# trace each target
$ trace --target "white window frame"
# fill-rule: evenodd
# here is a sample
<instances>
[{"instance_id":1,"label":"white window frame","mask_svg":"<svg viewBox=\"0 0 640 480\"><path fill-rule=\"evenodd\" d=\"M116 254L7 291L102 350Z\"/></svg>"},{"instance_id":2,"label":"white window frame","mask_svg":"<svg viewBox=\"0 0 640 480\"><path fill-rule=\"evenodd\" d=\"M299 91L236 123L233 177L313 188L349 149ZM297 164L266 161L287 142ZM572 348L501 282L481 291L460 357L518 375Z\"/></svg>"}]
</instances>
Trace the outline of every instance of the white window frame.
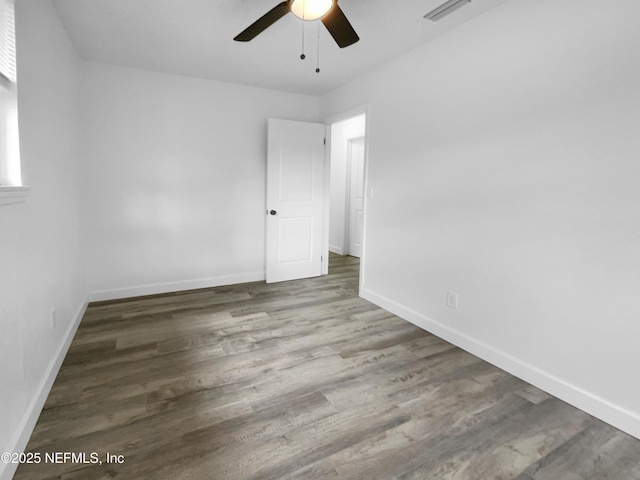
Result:
<instances>
[{"instance_id":1,"label":"white window frame","mask_svg":"<svg viewBox=\"0 0 640 480\"><path fill-rule=\"evenodd\" d=\"M25 200L29 192L30 188L22 183L19 146L17 99L17 86L15 40L14 0L0 0L0 62L0 205L14 204Z\"/></svg>"}]
</instances>

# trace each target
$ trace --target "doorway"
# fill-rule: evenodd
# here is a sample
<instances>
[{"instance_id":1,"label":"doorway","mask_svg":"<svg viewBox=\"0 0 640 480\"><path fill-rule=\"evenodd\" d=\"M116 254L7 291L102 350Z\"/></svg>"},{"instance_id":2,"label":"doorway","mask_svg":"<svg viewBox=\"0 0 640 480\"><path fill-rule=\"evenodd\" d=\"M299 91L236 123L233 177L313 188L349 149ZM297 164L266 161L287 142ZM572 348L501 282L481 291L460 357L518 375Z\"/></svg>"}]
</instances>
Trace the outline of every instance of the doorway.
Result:
<instances>
[{"instance_id":1,"label":"doorway","mask_svg":"<svg viewBox=\"0 0 640 480\"><path fill-rule=\"evenodd\" d=\"M363 109L329 120L324 124L275 119L268 120L266 238L266 257L265 266L267 283L276 282L328 274L329 252L361 258L364 254L365 218L365 200L371 196L366 186L366 159L367 143L365 134L368 109Z\"/></svg>"},{"instance_id":2,"label":"doorway","mask_svg":"<svg viewBox=\"0 0 640 480\"><path fill-rule=\"evenodd\" d=\"M358 113L351 116L339 118L330 123L330 159L329 226L329 251L341 255L362 256L364 240L365 169L366 143L366 113Z\"/></svg>"}]
</instances>

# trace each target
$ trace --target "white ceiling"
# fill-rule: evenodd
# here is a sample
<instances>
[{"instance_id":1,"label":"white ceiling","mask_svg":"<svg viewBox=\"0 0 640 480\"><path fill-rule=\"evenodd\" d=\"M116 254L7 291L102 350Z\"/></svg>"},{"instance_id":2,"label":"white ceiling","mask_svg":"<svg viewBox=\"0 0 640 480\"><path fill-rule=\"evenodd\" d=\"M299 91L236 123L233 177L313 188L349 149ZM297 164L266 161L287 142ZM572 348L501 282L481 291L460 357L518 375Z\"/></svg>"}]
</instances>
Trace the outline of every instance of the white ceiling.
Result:
<instances>
[{"instance_id":1,"label":"white ceiling","mask_svg":"<svg viewBox=\"0 0 640 480\"><path fill-rule=\"evenodd\" d=\"M84 60L145 69L313 95L323 94L365 73L502 3L508 0L475 0L437 23L423 19L423 15L446 0L340 0L339 4L360 36L360 42L344 49L339 48L320 23L320 74L315 73L318 22L306 22L304 26L307 59L300 60L303 22L288 14L249 43L234 42L232 38L282 0L53 0L62 22L79 54Z\"/></svg>"}]
</instances>

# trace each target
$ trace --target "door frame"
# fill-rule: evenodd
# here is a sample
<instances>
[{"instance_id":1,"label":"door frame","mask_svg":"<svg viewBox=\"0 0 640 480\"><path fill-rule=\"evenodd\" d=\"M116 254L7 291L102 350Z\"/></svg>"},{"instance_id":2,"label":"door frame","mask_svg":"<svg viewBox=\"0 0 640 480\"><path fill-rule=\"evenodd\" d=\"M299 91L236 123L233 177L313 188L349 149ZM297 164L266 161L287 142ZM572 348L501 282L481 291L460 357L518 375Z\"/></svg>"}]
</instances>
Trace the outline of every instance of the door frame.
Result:
<instances>
[{"instance_id":1,"label":"door frame","mask_svg":"<svg viewBox=\"0 0 640 480\"><path fill-rule=\"evenodd\" d=\"M364 166L364 177L365 195L364 204L363 249L360 261L359 292L362 292L364 288L364 277L366 265L367 212L369 207L369 203L373 196L373 190L369 182L369 159L371 130L370 127L371 123L370 104L367 103L353 108L336 115L328 117L324 120L327 142L325 152L325 182L323 228L323 254L327 260L323 262L322 269L322 275L328 274L329 239L330 191L331 155L331 126L336 123L365 114L365 143Z\"/></svg>"}]
</instances>

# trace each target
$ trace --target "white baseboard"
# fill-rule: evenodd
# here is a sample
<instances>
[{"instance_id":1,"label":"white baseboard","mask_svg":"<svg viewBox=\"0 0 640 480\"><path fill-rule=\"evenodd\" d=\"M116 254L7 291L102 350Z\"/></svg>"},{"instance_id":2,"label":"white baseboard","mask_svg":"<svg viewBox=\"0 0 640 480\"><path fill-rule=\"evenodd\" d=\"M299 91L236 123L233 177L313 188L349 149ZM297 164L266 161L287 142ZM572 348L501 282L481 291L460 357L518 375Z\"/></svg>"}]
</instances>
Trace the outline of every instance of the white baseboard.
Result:
<instances>
[{"instance_id":1,"label":"white baseboard","mask_svg":"<svg viewBox=\"0 0 640 480\"><path fill-rule=\"evenodd\" d=\"M537 367L506 353L403 305L363 287L360 294L363 298L431 333L436 335L519 378L633 436L640 439L640 413L629 410L607 400L593 393L576 386L569 382Z\"/></svg>"},{"instance_id":2,"label":"white baseboard","mask_svg":"<svg viewBox=\"0 0 640 480\"><path fill-rule=\"evenodd\" d=\"M344 250L341 248L336 246L330 245L329 246L329 251L335 253L339 255L344 255Z\"/></svg>"},{"instance_id":3,"label":"white baseboard","mask_svg":"<svg viewBox=\"0 0 640 480\"><path fill-rule=\"evenodd\" d=\"M107 290L95 291L89 294L88 302L112 300L149 295L168 293L187 290L206 288L265 280L265 271L252 272L190 280L143 285Z\"/></svg>"},{"instance_id":4,"label":"white baseboard","mask_svg":"<svg viewBox=\"0 0 640 480\"><path fill-rule=\"evenodd\" d=\"M12 452L22 452L25 450L37 421L73 339L86 310L88 303L86 299L77 309L73 317L70 325L65 332L63 341L50 364L43 378L37 387L36 391L27 409L18 426L16 433L10 443L7 451ZM5 464L0 462L0 480L11 480L19 464Z\"/></svg>"}]
</instances>

